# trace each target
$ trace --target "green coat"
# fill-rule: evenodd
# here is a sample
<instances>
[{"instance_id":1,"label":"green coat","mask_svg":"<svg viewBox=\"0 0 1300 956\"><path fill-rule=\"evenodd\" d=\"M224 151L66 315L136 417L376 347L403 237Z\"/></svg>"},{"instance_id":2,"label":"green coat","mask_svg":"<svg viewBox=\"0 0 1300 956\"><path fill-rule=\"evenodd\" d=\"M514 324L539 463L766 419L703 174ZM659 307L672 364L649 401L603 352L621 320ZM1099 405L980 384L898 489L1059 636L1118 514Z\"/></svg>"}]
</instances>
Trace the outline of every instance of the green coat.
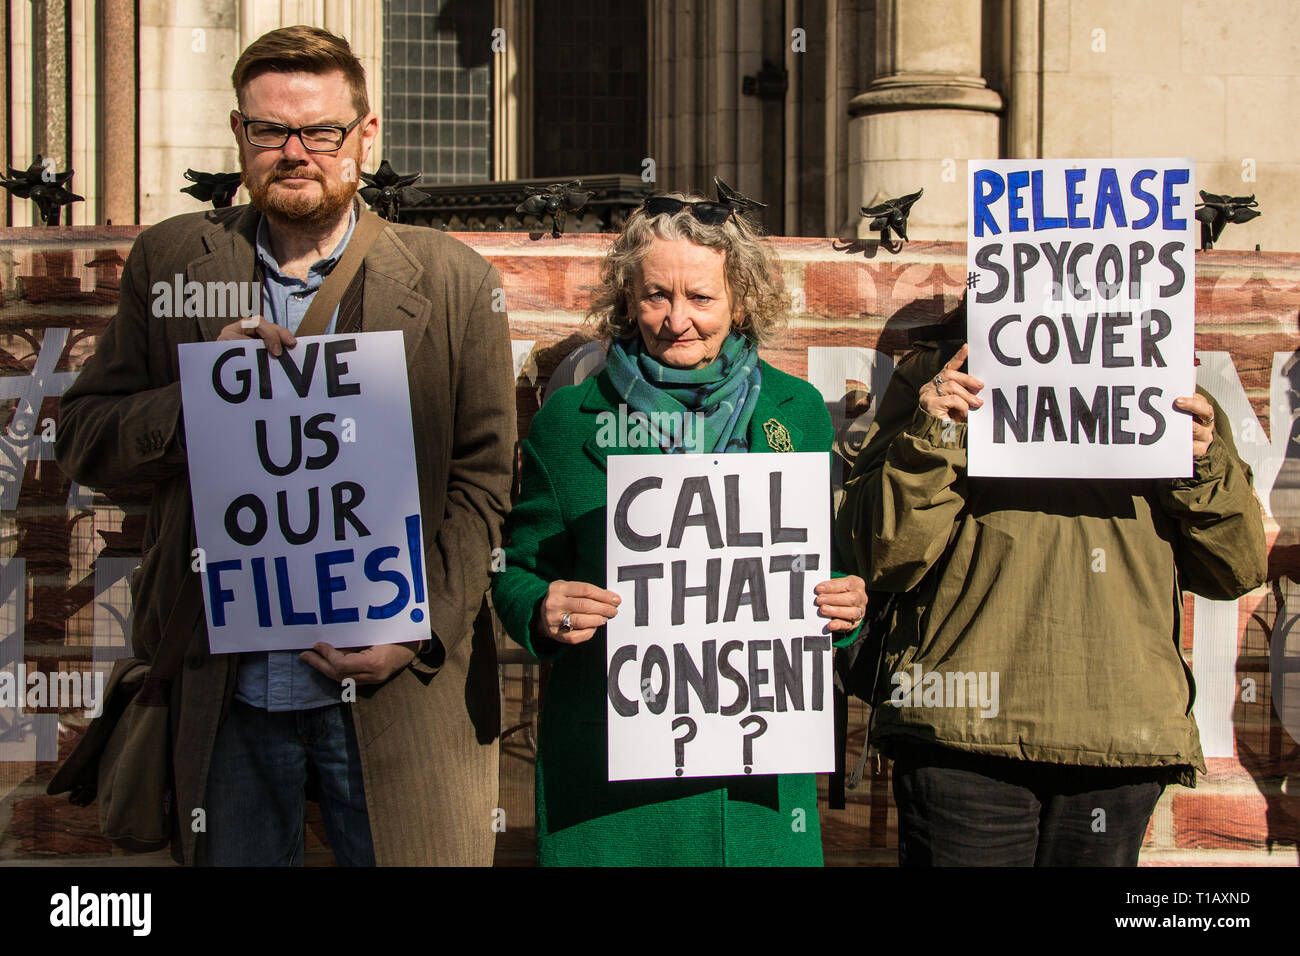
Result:
<instances>
[{"instance_id":1,"label":"green coat","mask_svg":"<svg viewBox=\"0 0 1300 956\"><path fill-rule=\"evenodd\" d=\"M495 578L492 592L499 617L514 640L554 665L544 691L536 769L536 829L540 865L822 865L815 774L607 782L606 694L606 643L604 627L587 643L571 646L535 639L530 626L535 610L552 580L578 580L605 587L606 450L596 444L599 412L617 412L619 400L604 372L580 384L557 391L537 414L523 447L522 493L508 520L506 566ZM821 395L805 382L762 363L762 389L748 430L751 450L770 450L762 425L773 418L788 430L795 451L830 451L832 425ZM617 453L660 453L652 449L608 450Z\"/></svg>"},{"instance_id":2,"label":"green coat","mask_svg":"<svg viewBox=\"0 0 1300 956\"><path fill-rule=\"evenodd\" d=\"M848 483L836 530L842 552L854 552L870 588L905 593L888 639L873 737L886 751L901 738L1014 759L1087 766L1164 766L1189 786L1205 767L1192 708L1195 687L1181 655L1183 590L1219 600L1233 600L1263 583L1267 565L1261 513L1248 470L1237 457L1226 415L1216 408L1215 438L1189 478L1164 480L1084 480L967 478L966 425L947 426L918 407L918 391L957 349L925 343L897 368ZM998 680L995 706L977 707L958 697L980 673ZM921 690L908 694L919 673Z\"/></svg>"}]
</instances>

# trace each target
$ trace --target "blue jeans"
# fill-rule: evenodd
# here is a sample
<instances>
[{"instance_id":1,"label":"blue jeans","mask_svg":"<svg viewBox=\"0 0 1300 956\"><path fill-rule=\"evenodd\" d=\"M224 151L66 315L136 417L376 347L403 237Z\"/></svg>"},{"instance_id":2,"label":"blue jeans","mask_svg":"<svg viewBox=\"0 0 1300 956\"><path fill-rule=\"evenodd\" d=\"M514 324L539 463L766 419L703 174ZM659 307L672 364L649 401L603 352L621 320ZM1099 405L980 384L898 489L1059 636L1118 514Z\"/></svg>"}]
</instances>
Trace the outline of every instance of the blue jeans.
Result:
<instances>
[{"instance_id":1,"label":"blue jeans","mask_svg":"<svg viewBox=\"0 0 1300 956\"><path fill-rule=\"evenodd\" d=\"M235 700L217 735L209 768L205 805L206 832L200 840L199 863L210 866L301 866L303 854L305 801L309 781L316 782L328 841L340 866L374 866L374 853L366 805L359 751L350 713L344 704L297 711L271 712Z\"/></svg>"}]
</instances>

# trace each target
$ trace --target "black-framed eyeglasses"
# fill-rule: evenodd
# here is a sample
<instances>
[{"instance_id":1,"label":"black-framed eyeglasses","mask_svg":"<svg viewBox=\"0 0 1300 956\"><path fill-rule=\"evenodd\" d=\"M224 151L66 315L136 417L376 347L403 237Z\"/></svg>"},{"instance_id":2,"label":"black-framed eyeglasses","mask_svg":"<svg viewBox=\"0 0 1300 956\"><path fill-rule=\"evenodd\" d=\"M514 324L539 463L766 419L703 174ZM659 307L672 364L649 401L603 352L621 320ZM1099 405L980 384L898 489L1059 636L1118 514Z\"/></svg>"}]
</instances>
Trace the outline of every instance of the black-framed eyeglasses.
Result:
<instances>
[{"instance_id":1,"label":"black-framed eyeglasses","mask_svg":"<svg viewBox=\"0 0 1300 956\"><path fill-rule=\"evenodd\" d=\"M643 205L646 215L651 217L663 214L674 215L684 209L689 209L694 218L707 225L721 225L736 211L732 204L709 201L691 202L664 196L646 198Z\"/></svg>"},{"instance_id":2,"label":"black-framed eyeglasses","mask_svg":"<svg viewBox=\"0 0 1300 956\"><path fill-rule=\"evenodd\" d=\"M253 120L239 112L245 137L251 146L267 149L277 149L286 145L290 136L297 135L305 150L317 152L332 152L340 148L347 136L361 121L364 117L359 116L346 126L324 125L314 125L297 128L271 122Z\"/></svg>"}]
</instances>

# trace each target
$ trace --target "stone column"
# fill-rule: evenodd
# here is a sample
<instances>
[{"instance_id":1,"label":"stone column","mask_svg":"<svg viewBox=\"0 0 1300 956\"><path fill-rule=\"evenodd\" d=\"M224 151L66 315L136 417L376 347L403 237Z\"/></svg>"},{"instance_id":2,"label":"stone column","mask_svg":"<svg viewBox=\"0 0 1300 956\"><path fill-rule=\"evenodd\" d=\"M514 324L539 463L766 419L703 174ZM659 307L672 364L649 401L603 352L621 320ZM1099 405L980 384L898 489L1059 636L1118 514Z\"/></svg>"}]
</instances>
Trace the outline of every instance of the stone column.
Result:
<instances>
[{"instance_id":1,"label":"stone column","mask_svg":"<svg viewBox=\"0 0 1300 956\"><path fill-rule=\"evenodd\" d=\"M65 171L69 166L67 25L64 4L55 0L30 0L26 2L9 4L7 63L11 88L9 120L12 135L7 158L14 167L24 171L39 155L52 161L54 170ZM16 226L40 225L40 217L37 205L24 198L10 201L10 223ZM68 207L62 207L62 223L68 224ZM74 180L71 187L77 192L78 181Z\"/></svg>"},{"instance_id":2,"label":"stone column","mask_svg":"<svg viewBox=\"0 0 1300 956\"><path fill-rule=\"evenodd\" d=\"M1007 156L1015 158L1037 158L1041 156L1041 100L1040 93L1042 77L1040 43L1040 0L1013 0L1011 8L1011 86L1007 108Z\"/></svg>"},{"instance_id":3,"label":"stone column","mask_svg":"<svg viewBox=\"0 0 1300 956\"><path fill-rule=\"evenodd\" d=\"M0 83L3 83L7 95L0 95L0 130L6 131L6 145L3 151L8 154L8 135L10 112L11 107L7 96L11 54L6 56L4 72L0 74ZM0 9L0 47L10 52L10 27L7 9ZM0 205L0 227L10 225L8 203L3 201ZM7 175L7 167L3 165L11 158L4 154L0 159L0 171Z\"/></svg>"},{"instance_id":4,"label":"stone column","mask_svg":"<svg viewBox=\"0 0 1300 956\"><path fill-rule=\"evenodd\" d=\"M9 141L4 162L23 170L34 159L35 153L32 142L32 62L33 56L31 30L32 6L26 3L8 4L5 45L10 90L6 116ZM11 198L5 191L6 225L27 226L36 223L34 204L28 200Z\"/></svg>"},{"instance_id":5,"label":"stone column","mask_svg":"<svg viewBox=\"0 0 1300 956\"><path fill-rule=\"evenodd\" d=\"M219 3L202 0L140 0L138 7L139 92L139 222L151 224L180 213L203 211L204 205L179 190L189 184L183 175L187 167L206 172L225 172L238 170L238 157L228 118L235 101L229 79L238 52L235 0Z\"/></svg>"},{"instance_id":6,"label":"stone column","mask_svg":"<svg viewBox=\"0 0 1300 956\"><path fill-rule=\"evenodd\" d=\"M495 0L495 14L494 27L505 30L504 51L494 52L492 103L493 131L493 178L499 180L527 178L532 175L533 118L532 29L532 3L525 0Z\"/></svg>"},{"instance_id":7,"label":"stone column","mask_svg":"<svg viewBox=\"0 0 1300 956\"><path fill-rule=\"evenodd\" d=\"M649 157L655 162L654 188L661 190L680 190L697 181L700 170L700 154L716 144L707 120L712 117L718 129L727 131L735 123L735 101L728 86L718 84L715 73L734 58L734 0L722 0L703 9L695 0L649 0L647 5L648 29L648 81ZM718 32L710 28L717 19L723 21L722 35L727 38L724 52L713 47ZM715 160L723 163L722 150L716 150Z\"/></svg>"},{"instance_id":8,"label":"stone column","mask_svg":"<svg viewBox=\"0 0 1300 956\"><path fill-rule=\"evenodd\" d=\"M872 57L862 53L874 49L875 12L868 8L868 0L828 0L828 20L827 43L834 66L828 70L826 85L825 127L827 166L827 186L824 212L824 235L848 239L856 235L859 208L850 204L850 161L852 136L849 128L848 111L850 103L857 92L866 88L872 77Z\"/></svg>"},{"instance_id":9,"label":"stone column","mask_svg":"<svg viewBox=\"0 0 1300 956\"><path fill-rule=\"evenodd\" d=\"M91 225L102 223L100 179L100 158L103 152L99 138L99 96L102 88L98 82L96 28L98 9L97 0L69 0L70 94L68 100L68 115L70 131L70 166L76 172L70 184L73 192L82 196L85 200L65 207L63 222L72 225Z\"/></svg>"},{"instance_id":10,"label":"stone column","mask_svg":"<svg viewBox=\"0 0 1300 956\"><path fill-rule=\"evenodd\" d=\"M57 171L67 170L69 164L68 133L68 106L69 65L67 55L67 25L64 4L58 0L34 0L29 5L32 11L32 39L33 67L32 113L36 151L55 160Z\"/></svg>"},{"instance_id":11,"label":"stone column","mask_svg":"<svg viewBox=\"0 0 1300 956\"><path fill-rule=\"evenodd\" d=\"M961 240L966 234L966 160L999 157L1001 96L989 88L981 75L982 0L877 0L875 31L875 80L849 103L850 168L848 196L851 216L879 196L892 198L925 188L925 194L908 219L910 238ZM866 218L857 220L859 237L872 237Z\"/></svg>"},{"instance_id":12,"label":"stone column","mask_svg":"<svg viewBox=\"0 0 1300 956\"><path fill-rule=\"evenodd\" d=\"M765 55L781 64L786 40L782 0L648 0L649 120L650 157L656 162L656 188L666 190L696 189L711 197L715 174L743 193L767 202L779 215L784 197L780 181L783 152L781 133L783 105L742 95L743 76L758 73Z\"/></svg>"},{"instance_id":13,"label":"stone column","mask_svg":"<svg viewBox=\"0 0 1300 956\"><path fill-rule=\"evenodd\" d=\"M134 0L100 0L99 96L101 105L99 139L101 146L100 161L101 219L121 225L139 222L137 185L138 167L136 126L137 118L137 90L139 71L136 55L136 17Z\"/></svg>"}]
</instances>

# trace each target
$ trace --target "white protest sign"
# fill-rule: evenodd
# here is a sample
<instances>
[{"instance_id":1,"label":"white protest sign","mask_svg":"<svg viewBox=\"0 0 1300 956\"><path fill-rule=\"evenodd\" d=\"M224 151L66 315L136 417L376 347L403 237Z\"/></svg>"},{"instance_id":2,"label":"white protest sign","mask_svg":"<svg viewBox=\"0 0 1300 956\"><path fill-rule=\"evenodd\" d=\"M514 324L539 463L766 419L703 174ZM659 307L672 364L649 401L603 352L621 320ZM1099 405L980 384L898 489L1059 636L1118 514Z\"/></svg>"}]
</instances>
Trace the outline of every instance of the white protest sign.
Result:
<instances>
[{"instance_id":1,"label":"white protest sign","mask_svg":"<svg viewBox=\"0 0 1300 956\"><path fill-rule=\"evenodd\" d=\"M830 636L814 602L813 587L829 577L829 463L827 454L618 455L607 458L607 587L622 597L619 613L607 626L608 779L612 780L832 771L834 766Z\"/></svg>"},{"instance_id":2,"label":"white protest sign","mask_svg":"<svg viewBox=\"0 0 1300 956\"><path fill-rule=\"evenodd\" d=\"M969 161L968 304L969 372L984 383L983 406L968 417L969 475L1003 477L1155 478L1189 476L1192 468L1191 417L1172 406L1175 398L1194 394L1194 255L1196 231L1192 160L1184 159L1035 160Z\"/></svg>"},{"instance_id":3,"label":"white protest sign","mask_svg":"<svg viewBox=\"0 0 1300 956\"><path fill-rule=\"evenodd\" d=\"M179 350L186 442L210 645L214 653L304 649L321 640L340 648L428 639L429 632L421 522L403 338L399 331L300 338L276 360L260 342L184 343Z\"/></svg>"}]
</instances>

